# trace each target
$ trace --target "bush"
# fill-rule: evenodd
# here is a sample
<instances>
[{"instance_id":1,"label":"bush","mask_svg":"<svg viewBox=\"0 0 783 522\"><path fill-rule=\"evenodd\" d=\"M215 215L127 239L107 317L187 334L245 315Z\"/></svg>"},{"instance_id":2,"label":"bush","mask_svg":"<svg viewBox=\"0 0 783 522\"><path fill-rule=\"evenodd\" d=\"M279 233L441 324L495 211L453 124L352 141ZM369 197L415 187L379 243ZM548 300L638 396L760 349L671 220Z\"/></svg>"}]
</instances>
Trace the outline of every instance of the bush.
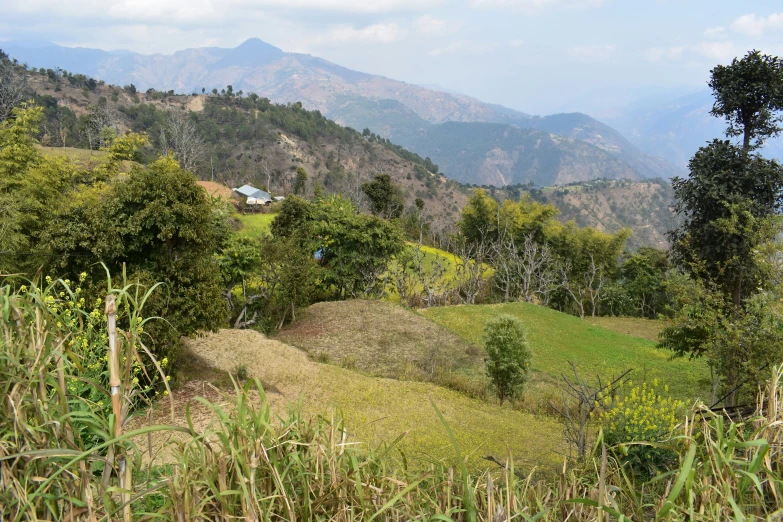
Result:
<instances>
[{"instance_id":1,"label":"bush","mask_svg":"<svg viewBox=\"0 0 783 522\"><path fill-rule=\"evenodd\" d=\"M662 443L670 440L672 433L679 423L684 407L684 402L663 394L668 394L668 386L664 386L663 393L659 393L657 378L651 385L644 383L640 386L633 387L607 410L602 419L605 442L609 445L621 445L621 462L631 468L635 474L650 476L677 463L677 453L671 449L657 445L631 444L637 442ZM630 382L625 386L631 386Z\"/></svg>"},{"instance_id":2,"label":"bush","mask_svg":"<svg viewBox=\"0 0 783 522\"><path fill-rule=\"evenodd\" d=\"M506 400L512 400L521 394L527 379L532 357L526 337L526 331L520 320L508 315L501 315L488 322L485 328L485 348L487 352L486 368L496 395L502 404Z\"/></svg>"}]
</instances>

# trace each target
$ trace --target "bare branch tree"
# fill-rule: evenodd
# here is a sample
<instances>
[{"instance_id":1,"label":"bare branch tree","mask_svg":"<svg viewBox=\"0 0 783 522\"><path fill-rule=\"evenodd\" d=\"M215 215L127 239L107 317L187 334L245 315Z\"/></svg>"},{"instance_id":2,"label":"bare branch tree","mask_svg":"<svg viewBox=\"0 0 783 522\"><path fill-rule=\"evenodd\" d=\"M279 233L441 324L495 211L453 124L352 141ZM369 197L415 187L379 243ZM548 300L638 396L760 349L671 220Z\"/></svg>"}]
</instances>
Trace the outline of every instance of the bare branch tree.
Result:
<instances>
[{"instance_id":1,"label":"bare branch tree","mask_svg":"<svg viewBox=\"0 0 783 522\"><path fill-rule=\"evenodd\" d=\"M10 115L12 110L24 100L28 87L28 83L26 75L17 71L14 65L4 54L0 54L0 122L5 121Z\"/></svg>"},{"instance_id":2,"label":"bare branch tree","mask_svg":"<svg viewBox=\"0 0 783 522\"><path fill-rule=\"evenodd\" d=\"M485 276L489 268L487 264L490 249L488 243L482 239L481 241L470 244L463 240L456 250L457 255L456 266L457 294L462 304L475 304L477 298L481 293L485 286L486 282Z\"/></svg>"},{"instance_id":3,"label":"bare branch tree","mask_svg":"<svg viewBox=\"0 0 783 522\"><path fill-rule=\"evenodd\" d=\"M585 457L587 450L587 432L592 413L599 407L604 407L608 397L614 396L619 385L626 380L628 375L632 370L627 370L608 384L604 386L599 376L597 380L597 384L593 386L579 376L576 366L573 362L568 362L574 375L573 381L562 375L564 383L561 392L561 400L559 404L549 403L557 411L564 426L564 435L570 448L575 448L578 457Z\"/></svg>"},{"instance_id":4,"label":"bare branch tree","mask_svg":"<svg viewBox=\"0 0 783 522\"><path fill-rule=\"evenodd\" d=\"M82 133L87 140L90 149L101 148L108 146L110 136L118 136L121 119L118 111L106 103L99 103L88 108L88 115Z\"/></svg>"},{"instance_id":5,"label":"bare branch tree","mask_svg":"<svg viewBox=\"0 0 783 522\"><path fill-rule=\"evenodd\" d=\"M527 302L533 302L537 296L543 303L548 304L550 294L554 288L556 263L551 250L548 245L539 245L531 235L526 236L521 249L518 253L519 260L516 264L519 271L519 277L520 293L523 300Z\"/></svg>"},{"instance_id":6,"label":"bare branch tree","mask_svg":"<svg viewBox=\"0 0 783 522\"><path fill-rule=\"evenodd\" d=\"M260 166L263 174L266 178L266 190L271 193L271 180L272 170L268 158L265 156L263 156L260 162Z\"/></svg>"},{"instance_id":7,"label":"bare branch tree","mask_svg":"<svg viewBox=\"0 0 783 522\"><path fill-rule=\"evenodd\" d=\"M504 234L495 241L491 246L491 254L492 264L495 269L493 280L496 286L503 294L503 299L505 303L516 299L516 294L515 290L518 285L517 277L518 271L519 254L513 236L507 236Z\"/></svg>"},{"instance_id":8,"label":"bare branch tree","mask_svg":"<svg viewBox=\"0 0 783 522\"><path fill-rule=\"evenodd\" d=\"M415 281L413 255L410 250L406 249L397 255L394 263L389 266L389 273L394 285L396 291L400 297L400 302L412 307L415 294Z\"/></svg>"},{"instance_id":9,"label":"bare branch tree","mask_svg":"<svg viewBox=\"0 0 783 522\"><path fill-rule=\"evenodd\" d=\"M606 281L602 268L596 264L593 254L591 252L590 257L590 264L587 271L584 275L584 283L591 305L591 316L595 318L597 311L597 307L600 302L602 291Z\"/></svg>"},{"instance_id":10,"label":"bare branch tree","mask_svg":"<svg viewBox=\"0 0 783 522\"><path fill-rule=\"evenodd\" d=\"M584 286L570 277L571 267L570 261L567 261L559 265L559 269L561 281L561 287L567 291L579 308L580 316L583 319L585 315L585 310L584 303L586 290Z\"/></svg>"},{"instance_id":11,"label":"bare branch tree","mask_svg":"<svg viewBox=\"0 0 783 522\"><path fill-rule=\"evenodd\" d=\"M165 128L166 130L166 147L173 151L177 160L184 169L192 171L196 168L198 162L205 151L205 147L197 128L190 116L190 113L182 110L173 110L169 112Z\"/></svg>"},{"instance_id":12,"label":"bare branch tree","mask_svg":"<svg viewBox=\"0 0 783 522\"><path fill-rule=\"evenodd\" d=\"M418 280L422 286L422 300L428 308L441 304L445 304L448 300L449 287L445 277L447 271L446 260L440 253L436 253L429 264L429 268L425 267L424 260L426 255L422 248L421 242L416 247L413 252L416 273Z\"/></svg>"}]
</instances>

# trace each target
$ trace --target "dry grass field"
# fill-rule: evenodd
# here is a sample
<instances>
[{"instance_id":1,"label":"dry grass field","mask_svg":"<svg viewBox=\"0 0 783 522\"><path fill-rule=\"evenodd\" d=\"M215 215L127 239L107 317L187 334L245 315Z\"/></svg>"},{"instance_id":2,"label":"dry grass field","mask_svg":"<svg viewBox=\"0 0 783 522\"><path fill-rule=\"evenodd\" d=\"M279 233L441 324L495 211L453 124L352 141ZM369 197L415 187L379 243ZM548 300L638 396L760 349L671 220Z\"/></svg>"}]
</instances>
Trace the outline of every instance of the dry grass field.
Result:
<instances>
[{"instance_id":1,"label":"dry grass field","mask_svg":"<svg viewBox=\"0 0 783 522\"><path fill-rule=\"evenodd\" d=\"M483 369L483 350L444 328L404 308L387 302L352 300L339 302L325 302L312 305L304 311L295 323L282 331L277 339L305 350L313 359L356 368L363 372L376 376L412 380L433 380L436 371L472 373Z\"/></svg>"}]
</instances>

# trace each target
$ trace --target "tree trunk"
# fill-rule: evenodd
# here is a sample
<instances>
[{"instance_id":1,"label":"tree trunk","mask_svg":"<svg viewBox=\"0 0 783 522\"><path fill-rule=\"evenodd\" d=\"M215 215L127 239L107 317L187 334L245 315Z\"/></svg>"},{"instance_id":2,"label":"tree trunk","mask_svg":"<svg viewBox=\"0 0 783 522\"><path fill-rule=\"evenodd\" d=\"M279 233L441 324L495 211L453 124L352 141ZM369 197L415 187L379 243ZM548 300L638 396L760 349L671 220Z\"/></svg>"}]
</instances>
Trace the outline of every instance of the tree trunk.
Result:
<instances>
[{"instance_id":1,"label":"tree trunk","mask_svg":"<svg viewBox=\"0 0 783 522\"><path fill-rule=\"evenodd\" d=\"M739 311L741 304L742 273L740 269L735 277L734 286L732 292L732 300L735 313Z\"/></svg>"}]
</instances>

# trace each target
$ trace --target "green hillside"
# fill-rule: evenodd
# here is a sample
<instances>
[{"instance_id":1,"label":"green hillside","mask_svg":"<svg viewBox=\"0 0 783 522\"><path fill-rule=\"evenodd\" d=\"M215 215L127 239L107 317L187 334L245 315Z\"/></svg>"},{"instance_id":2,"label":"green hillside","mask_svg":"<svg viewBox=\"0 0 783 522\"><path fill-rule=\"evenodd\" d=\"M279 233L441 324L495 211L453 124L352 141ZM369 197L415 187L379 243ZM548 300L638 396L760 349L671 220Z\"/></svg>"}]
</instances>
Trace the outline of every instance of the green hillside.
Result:
<instances>
[{"instance_id":1,"label":"green hillside","mask_svg":"<svg viewBox=\"0 0 783 522\"><path fill-rule=\"evenodd\" d=\"M657 348L654 341L617 332L544 307L526 303L508 303L510 304L441 307L422 310L423 315L457 333L472 343L481 344L484 326L488 320L499 314L509 314L520 318L528 329L528 336L533 356L533 370L554 378L570 374L569 361L575 362L583 376L601 376L605 379L618 375L626 369L633 369L633 379L651 380L656 378L668 385L675 396L691 399L708 397L708 383L702 381L709 373L703 361L671 360L671 353Z\"/></svg>"}]
</instances>

